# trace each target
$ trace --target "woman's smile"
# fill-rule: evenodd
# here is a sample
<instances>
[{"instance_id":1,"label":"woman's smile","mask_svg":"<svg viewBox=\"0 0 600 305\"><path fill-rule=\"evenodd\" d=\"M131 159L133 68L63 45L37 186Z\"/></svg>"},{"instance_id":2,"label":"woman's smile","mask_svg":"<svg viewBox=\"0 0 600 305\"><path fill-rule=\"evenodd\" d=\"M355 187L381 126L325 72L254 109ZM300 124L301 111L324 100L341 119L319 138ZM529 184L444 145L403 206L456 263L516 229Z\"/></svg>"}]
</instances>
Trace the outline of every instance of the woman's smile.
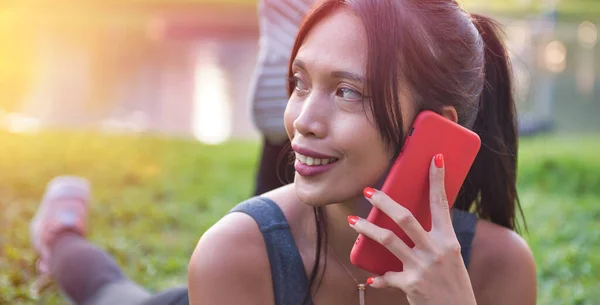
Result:
<instances>
[{"instance_id":1,"label":"woman's smile","mask_svg":"<svg viewBox=\"0 0 600 305\"><path fill-rule=\"evenodd\" d=\"M307 177L318 175L323 173L327 171L333 167L339 160L337 157L319 152L314 150L296 145L292 145L292 149L294 150L296 158L295 165L295 169L298 174L302 176Z\"/></svg>"}]
</instances>

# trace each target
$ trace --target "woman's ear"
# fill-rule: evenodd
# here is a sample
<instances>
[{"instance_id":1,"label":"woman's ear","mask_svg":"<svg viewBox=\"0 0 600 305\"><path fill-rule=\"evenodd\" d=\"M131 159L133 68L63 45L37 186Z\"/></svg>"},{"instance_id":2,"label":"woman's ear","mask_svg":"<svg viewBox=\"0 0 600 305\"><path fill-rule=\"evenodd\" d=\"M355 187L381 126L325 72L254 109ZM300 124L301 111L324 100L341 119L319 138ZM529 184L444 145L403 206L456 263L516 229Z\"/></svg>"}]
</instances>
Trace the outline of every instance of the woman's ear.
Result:
<instances>
[{"instance_id":1,"label":"woman's ear","mask_svg":"<svg viewBox=\"0 0 600 305\"><path fill-rule=\"evenodd\" d=\"M452 121L456 123L458 122L458 116L456 110L453 106L445 106L442 108L441 115Z\"/></svg>"}]
</instances>

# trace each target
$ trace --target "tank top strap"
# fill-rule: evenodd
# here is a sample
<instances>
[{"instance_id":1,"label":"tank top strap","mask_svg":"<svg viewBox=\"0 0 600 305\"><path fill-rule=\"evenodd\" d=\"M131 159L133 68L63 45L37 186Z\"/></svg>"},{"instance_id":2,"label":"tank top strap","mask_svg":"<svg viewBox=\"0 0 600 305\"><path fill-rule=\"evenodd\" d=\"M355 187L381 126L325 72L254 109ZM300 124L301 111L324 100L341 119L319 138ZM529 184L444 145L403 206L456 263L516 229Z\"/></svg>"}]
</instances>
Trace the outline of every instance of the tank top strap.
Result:
<instances>
[{"instance_id":1,"label":"tank top strap","mask_svg":"<svg viewBox=\"0 0 600 305\"><path fill-rule=\"evenodd\" d=\"M230 213L235 212L245 213L254 219L258 225L265 241L271 272L275 301L275 305L300 305L307 294L309 288L304 266L303 262L285 216L277 204L268 198L260 197L254 197L236 206ZM309 305L313 303L309 298Z\"/></svg>"}]
</instances>

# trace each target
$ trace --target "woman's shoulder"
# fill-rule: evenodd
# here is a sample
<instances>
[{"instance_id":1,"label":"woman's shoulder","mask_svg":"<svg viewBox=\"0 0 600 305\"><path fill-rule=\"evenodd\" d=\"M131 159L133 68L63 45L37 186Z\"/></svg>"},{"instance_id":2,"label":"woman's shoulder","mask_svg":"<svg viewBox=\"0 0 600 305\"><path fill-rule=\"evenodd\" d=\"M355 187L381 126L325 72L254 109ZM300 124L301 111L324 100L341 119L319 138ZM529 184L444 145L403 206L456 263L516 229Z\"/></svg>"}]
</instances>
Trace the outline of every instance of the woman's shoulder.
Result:
<instances>
[{"instance_id":1,"label":"woman's shoulder","mask_svg":"<svg viewBox=\"0 0 600 305\"><path fill-rule=\"evenodd\" d=\"M536 288L536 269L533 255L526 241L517 232L485 220L478 220L475 235L472 246L469 270L476 296L479 304L496 304L497 300L510 301L506 298L515 298L513 303L526 304L535 304Z\"/></svg>"},{"instance_id":2,"label":"woman's shoulder","mask_svg":"<svg viewBox=\"0 0 600 305\"><path fill-rule=\"evenodd\" d=\"M486 220L478 220L476 226L475 234L472 247L473 251L474 259L486 261L492 259L496 262L500 262L504 264L509 264L526 263L529 259L533 259L532 253L526 241L518 234L514 231Z\"/></svg>"},{"instance_id":3,"label":"woman's shoulder","mask_svg":"<svg viewBox=\"0 0 600 305\"><path fill-rule=\"evenodd\" d=\"M198 243L191 258L188 270L188 276L191 304L272 304L272 287L268 257L264 241L256 221L248 215L243 213L229 213L203 234ZM248 299L249 294L254 297Z\"/></svg>"}]
</instances>

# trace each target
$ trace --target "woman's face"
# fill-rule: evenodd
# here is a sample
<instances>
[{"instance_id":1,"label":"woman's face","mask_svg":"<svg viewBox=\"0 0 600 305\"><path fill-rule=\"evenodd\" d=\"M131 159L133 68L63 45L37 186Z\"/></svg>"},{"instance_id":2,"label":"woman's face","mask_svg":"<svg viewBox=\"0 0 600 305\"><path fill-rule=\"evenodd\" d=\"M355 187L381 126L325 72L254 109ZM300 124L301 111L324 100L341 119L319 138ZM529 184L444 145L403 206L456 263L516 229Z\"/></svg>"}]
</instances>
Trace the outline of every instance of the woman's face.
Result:
<instances>
[{"instance_id":1,"label":"woman's face","mask_svg":"<svg viewBox=\"0 0 600 305\"><path fill-rule=\"evenodd\" d=\"M367 94L366 87L367 43L366 34L361 22L349 9L340 9L317 23L306 37L293 62L292 71L295 89L290 98L284 117L286 129L296 155L295 189L299 199L310 205L321 205L345 202L360 196L365 186L374 186L390 166L393 151L385 147L383 140L375 126L368 99L362 100ZM404 98L402 104L403 122L410 124L414 118L414 106Z\"/></svg>"}]
</instances>

